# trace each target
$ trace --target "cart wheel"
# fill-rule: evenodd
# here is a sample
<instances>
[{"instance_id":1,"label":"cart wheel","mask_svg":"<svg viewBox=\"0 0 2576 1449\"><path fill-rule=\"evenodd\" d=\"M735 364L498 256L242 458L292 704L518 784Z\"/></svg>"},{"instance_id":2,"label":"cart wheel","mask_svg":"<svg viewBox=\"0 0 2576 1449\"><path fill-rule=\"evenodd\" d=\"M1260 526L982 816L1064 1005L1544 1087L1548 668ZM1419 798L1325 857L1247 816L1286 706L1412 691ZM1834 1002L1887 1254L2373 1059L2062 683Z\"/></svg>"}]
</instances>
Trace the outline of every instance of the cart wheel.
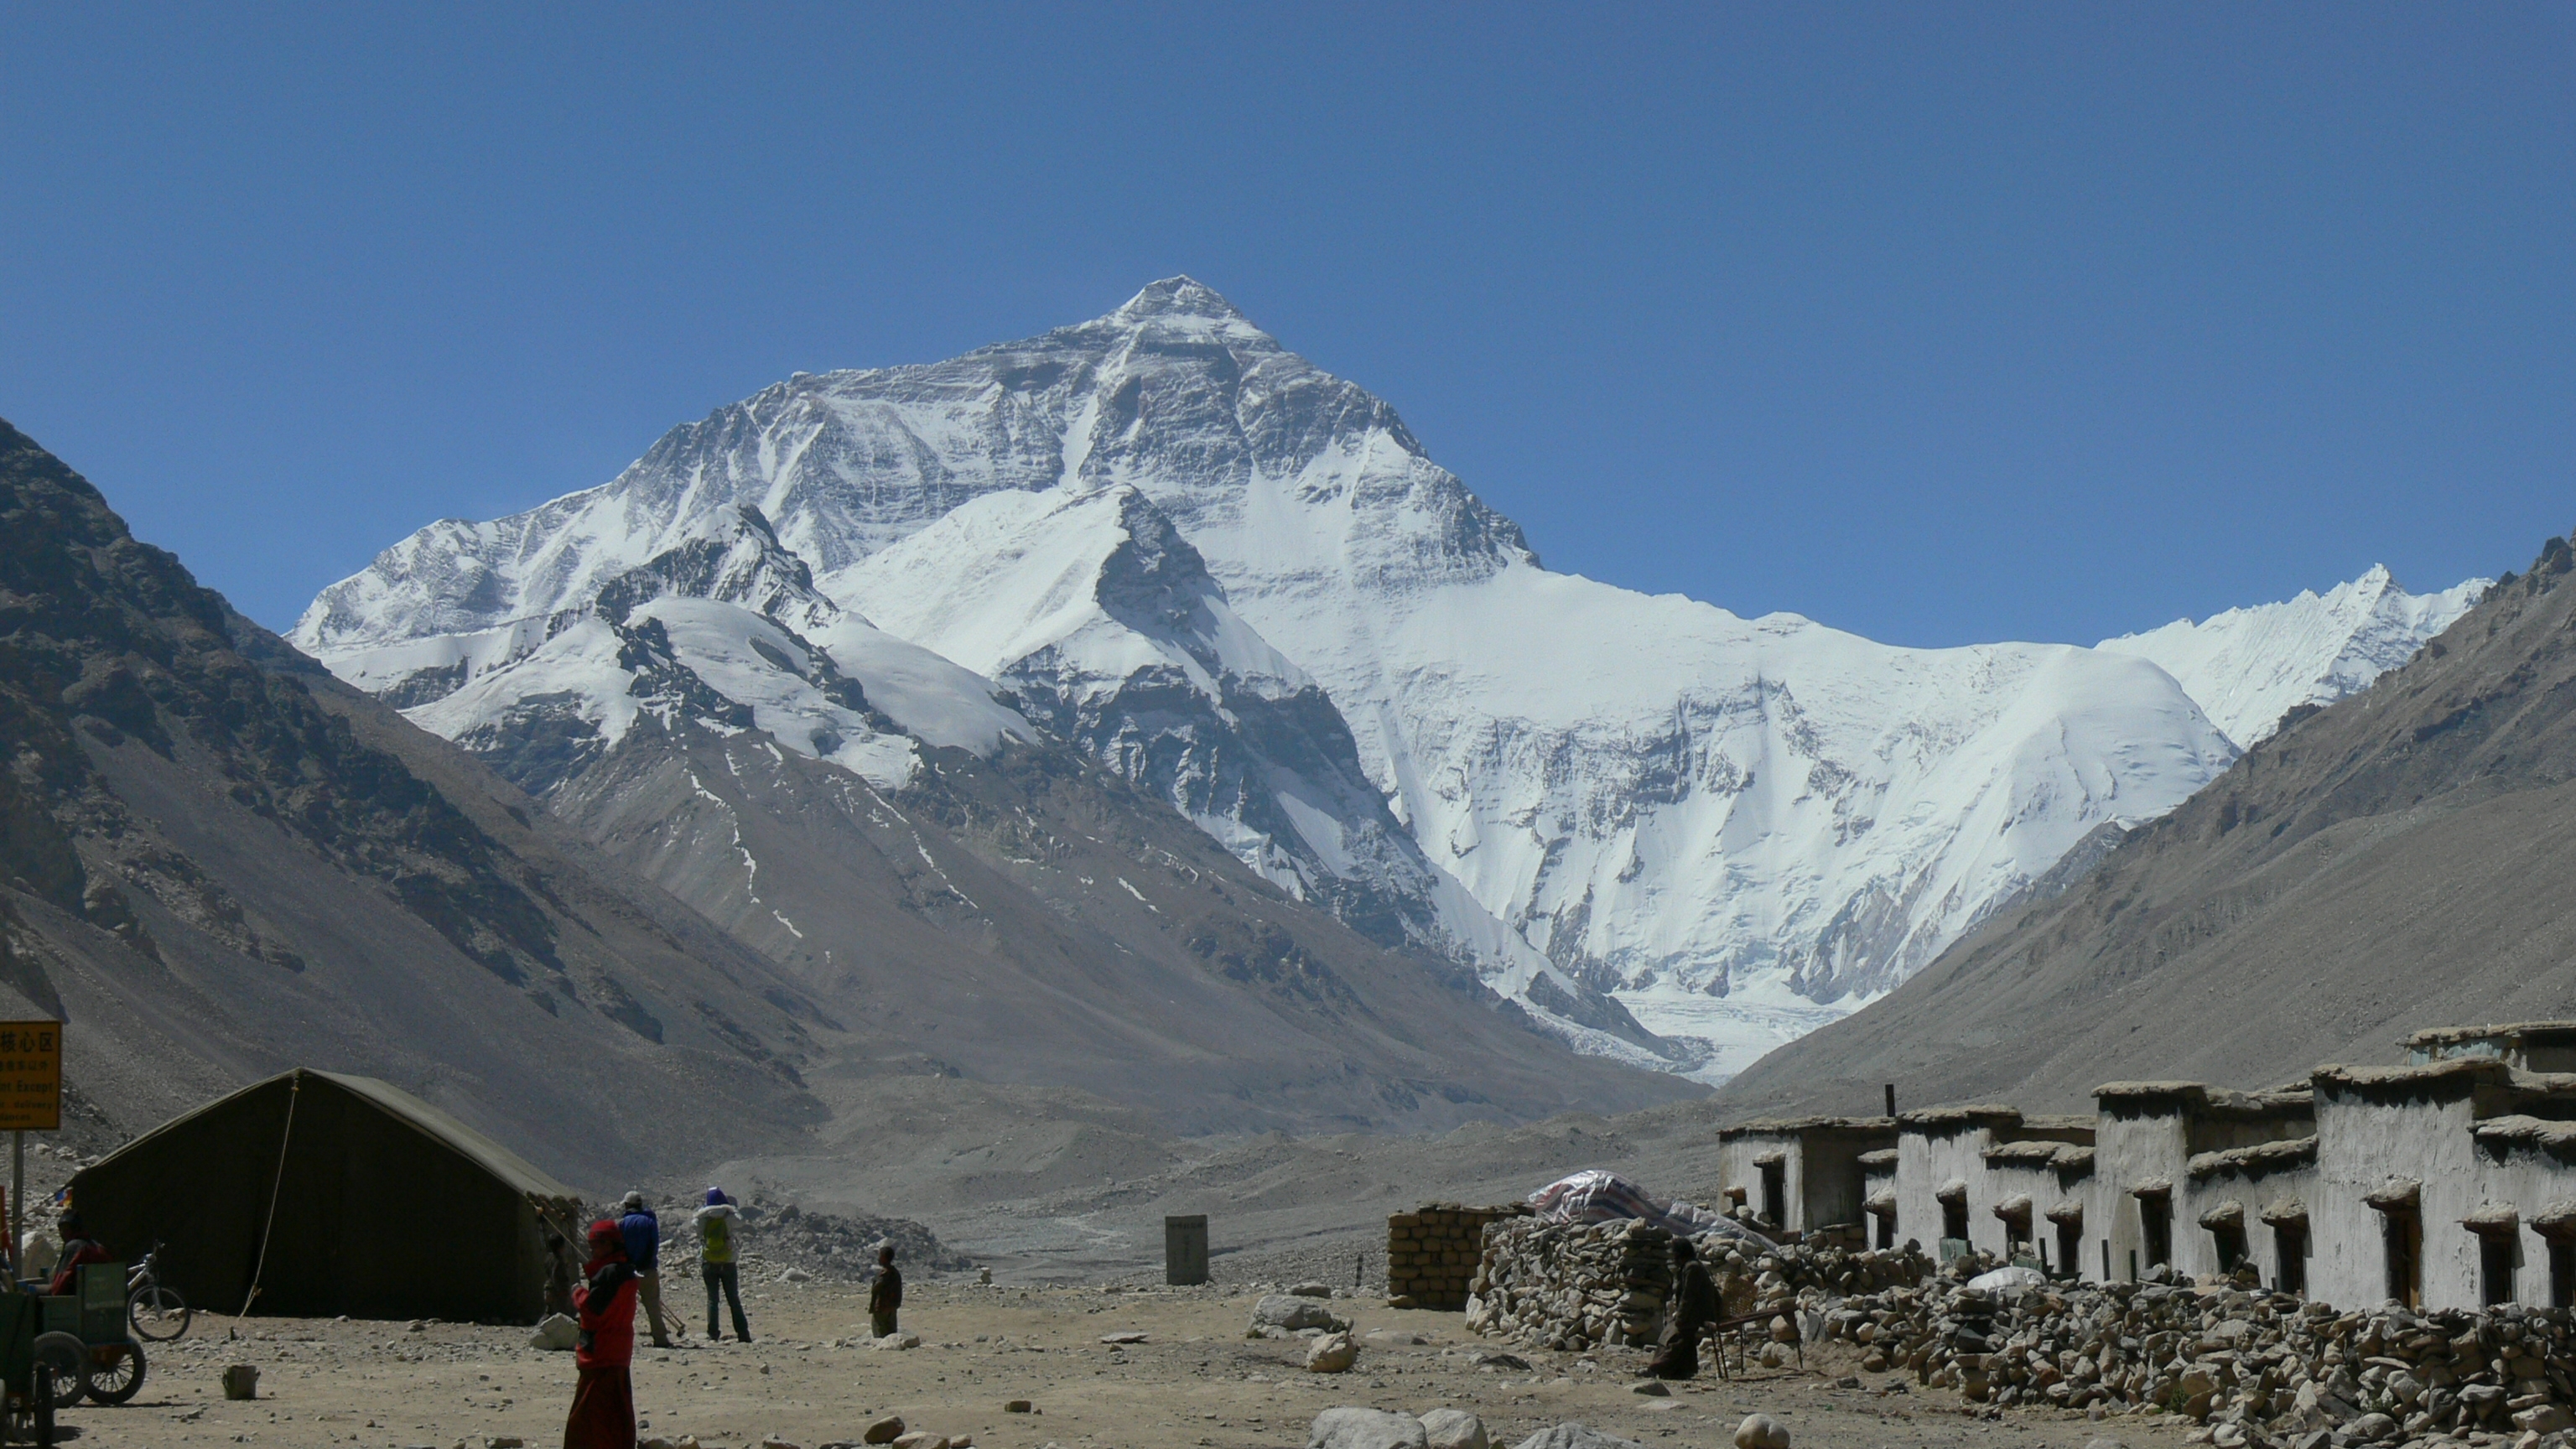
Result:
<instances>
[{"instance_id":1,"label":"cart wheel","mask_svg":"<svg viewBox=\"0 0 2576 1449\"><path fill-rule=\"evenodd\" d=\"M56 1407L67 1407L78 1402L84 1391L89 1349L74 1334L57 1331L38 1335L33 1344L34 1359L39 1367L49 1371L46 1376L53 1381L52 1399Z\"/></svg>"},{"instance_id":2,"label":"cart wheel","mask_svg":"<svg viewBox=\"0 0 2576 1449\"><path fill-rule=\"evenodd\" d=\"M136 1290L129 1300L129 1317L135 1333L143 1339L158 1342L174 1340L186 1332L192 1319L192 1311L178 1292L168 1286L155 1283Z\"/></svg>"},{"instance_id":3,"label":"cart wheel","mask_svg":"<svg viewBox=\"0 0 2576 1449\"><path fill-rule=\"evenodd\" d=\"M85 1392L92 1401L108 1405L121 1405L131 1400L139 1391L145 1378L145 1360L140 1346L130 1341L114 1341L90 1348L85 1379Z\"/></svg>"}]
</instances>

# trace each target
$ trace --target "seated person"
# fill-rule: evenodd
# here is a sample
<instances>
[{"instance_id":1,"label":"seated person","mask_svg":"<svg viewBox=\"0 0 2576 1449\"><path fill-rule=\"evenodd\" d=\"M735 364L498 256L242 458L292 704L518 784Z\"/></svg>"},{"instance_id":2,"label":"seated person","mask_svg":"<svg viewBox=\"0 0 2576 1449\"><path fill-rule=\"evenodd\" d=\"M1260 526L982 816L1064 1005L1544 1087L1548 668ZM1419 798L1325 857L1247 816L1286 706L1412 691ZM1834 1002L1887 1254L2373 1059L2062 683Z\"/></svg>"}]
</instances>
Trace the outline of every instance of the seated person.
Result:
<instances>
[{"instance_id":1,"label":"seated person","mask_svg":"<svg viewBox=\"0 0 2576 1449\"><path fill-rule=\"evenodd\" d=\"M59 1220L58 1226L63 1242L60 1260L48 1290L52 1296L70 1295L76 1289L78 1268L91 1264L103 1264L113 1261L103 1246L81 1235L82 1225L77 1213L65 1212Z\"/></svg>"}]
</instances>

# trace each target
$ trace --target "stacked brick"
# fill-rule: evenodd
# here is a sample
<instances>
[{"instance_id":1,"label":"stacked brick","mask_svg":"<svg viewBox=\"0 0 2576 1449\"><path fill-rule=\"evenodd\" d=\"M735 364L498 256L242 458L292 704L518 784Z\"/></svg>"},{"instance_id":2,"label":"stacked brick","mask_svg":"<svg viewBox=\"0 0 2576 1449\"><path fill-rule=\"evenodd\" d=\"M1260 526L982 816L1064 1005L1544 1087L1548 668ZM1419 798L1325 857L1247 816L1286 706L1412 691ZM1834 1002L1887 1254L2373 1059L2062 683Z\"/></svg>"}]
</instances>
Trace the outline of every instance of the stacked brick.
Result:
<instances>
[{"instance_id":1,"label":"stacked brick","mask_svg":"<svg viewBox=\"0 0 2576 1449\"><path fill-rule=\"evenodd\" d=\"M1389 1296L1410 1298L1416 1306L1454 1311L1464 1308L1481 1258L1485 1226L1495 1220L1528 1216L1526 1204L1473 1207L1453 1202L1427 1203L1413 1212L1391 1215L1388 1221L1387 1270Z\"/></svg>"}]
</instances>

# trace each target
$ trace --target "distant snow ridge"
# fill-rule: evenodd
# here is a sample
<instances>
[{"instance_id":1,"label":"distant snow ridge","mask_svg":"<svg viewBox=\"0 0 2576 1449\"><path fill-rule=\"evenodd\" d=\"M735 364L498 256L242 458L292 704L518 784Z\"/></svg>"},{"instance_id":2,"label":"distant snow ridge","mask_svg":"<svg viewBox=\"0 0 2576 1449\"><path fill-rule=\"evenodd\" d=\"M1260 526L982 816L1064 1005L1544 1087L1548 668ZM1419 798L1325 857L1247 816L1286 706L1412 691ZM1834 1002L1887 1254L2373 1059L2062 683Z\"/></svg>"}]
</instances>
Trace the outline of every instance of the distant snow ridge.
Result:
<instances>
[{"instance_id":1,"label":"distant snow ridge","mask_svg":"<svg viewBox=\"0 0 2576 1449\"><path fill-rule=\"evenodd\" d=\"M414 721L483 755L522 787L542 795L605 753L636 727L671 729L684 721L726 735L756 729L796 752L833 761L885 788L901 787L919 766L918 742L993 751L1005 737L1035 738L1029 722L993 699L990 683L923 648L886 636L816 593L804 562L784 550L757 509L734 505L703 516L671 547L600 582L588 602L478 630L361 646L345 640L328 661L340 677L398 703Z\"/></svg>"},{"instance_id":2,"label":"distant snow ridge","mask_svg":"<svg viewBox=\"0 0 2576 1449\"><path fill-rule=\"evenodd\" d=\"M2426 640L2441 632L2476 603L2493 580L2475 578L2434 594L2409 595L2384 566L2377 566L2321 596L2308 590L2285 602L2230 609L2196 624L2186 618L2150 631L2102 641L2099 649L2150 659L2170 673L2241 750L2274 733L2287 711L2301 705L2325 705L2366 688L2383 673L2408 661Z\"/></svg>"},{"instance_id":3,"label":"distant snow ridge","mask_svg":"<svg viewBox=\"0 0 2576 1449\"><path fill-rule=\"evenodd\" d=\"M1651 597L1544 569L1520 532L1431 459L1386 403L1289 353L1204 285L1177 277L1097 320L928 365L798 376L668 434L614 481L498 522L432 524L317 598L294 637L336 670L462 739L507 708L448 696L505 660L525 659L629 572L660 558L666 599L745 575L745 558L706 559L708 519L756 517L845 624L806 621L792 589L753 609L860 677L831 630L862 628L1004 687L1023 721L1155 789L1251 865L1384 940L1449 952L1580 1046L1714 1079L1890 988L2097 831L2160 816L2226 767L2238 750L2195 702L2194 684L2279 716L2255 680L2333 674L2275 658L2309 633L2247 633L2197 666L2137 648L2005 644L1933 651L1887 647L1786 614L1750 620L1678 596ZM2417 625L2346 631L2331 660L2396 649ZM867 676L867 701L913 728Z\"/></svg>"}]
</instances>

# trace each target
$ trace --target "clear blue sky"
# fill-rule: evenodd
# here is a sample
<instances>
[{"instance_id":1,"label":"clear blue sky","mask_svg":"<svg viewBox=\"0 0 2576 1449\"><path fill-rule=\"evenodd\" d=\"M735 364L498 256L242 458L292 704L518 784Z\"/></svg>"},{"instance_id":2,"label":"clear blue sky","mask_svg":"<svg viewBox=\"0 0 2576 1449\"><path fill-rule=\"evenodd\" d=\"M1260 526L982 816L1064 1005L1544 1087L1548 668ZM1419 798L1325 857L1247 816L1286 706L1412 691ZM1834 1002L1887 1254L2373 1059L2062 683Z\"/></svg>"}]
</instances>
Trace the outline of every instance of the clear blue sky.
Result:
<instances>
[{"instance_id":1,"label":"clear blue sky","mask_svg":"<svg viewBox=\"0 0 2576 1449\"><path fill-rule=\"evenodd\" d=\"M1899 643L2092 638L2330 584L2383 560L2419 589L2526 564L2543 537L2576 526L2576 5L1489 6L61 5L0 5L0 412L92 476L135 524L268 624L288 624L313 592L435 516L492 517L610 477L667 428L796 371L926 360L1105 312L1151 278L1185 271L1220 289L1290 346L1392 400L1437 457L1525 527L1550 565L1755 614L1783 608Z\"/></svg>"}]
</instances>

